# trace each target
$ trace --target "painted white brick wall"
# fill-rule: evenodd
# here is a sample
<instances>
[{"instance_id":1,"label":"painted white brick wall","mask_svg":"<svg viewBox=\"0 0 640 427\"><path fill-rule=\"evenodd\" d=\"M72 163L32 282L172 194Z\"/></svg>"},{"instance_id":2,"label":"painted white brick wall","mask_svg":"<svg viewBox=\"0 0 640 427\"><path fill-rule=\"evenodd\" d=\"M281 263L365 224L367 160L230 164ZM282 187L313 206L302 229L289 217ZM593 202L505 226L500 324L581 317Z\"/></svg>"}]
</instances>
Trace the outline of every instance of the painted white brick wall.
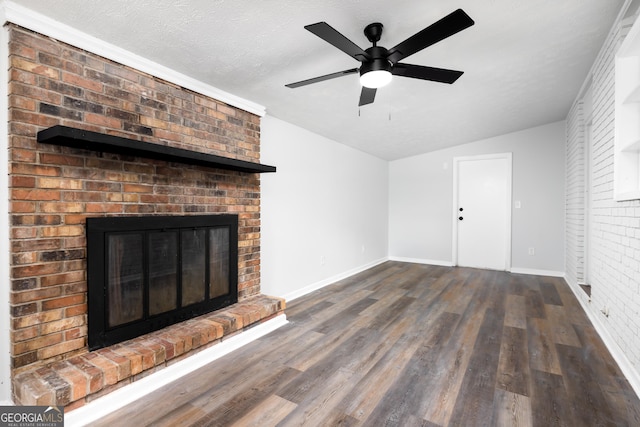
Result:
<instances>
[{"instance_id":1,"label":"painted white brick wall","mask_svg":"<svg viewBox=\"0 0 640 427\"><path fill-rule=\"evenodd\" d=\"M636 373L640 376L640 201L615 202L613 198L614 140L615 53L629 27L618 25L612 31L595 61L590 77L592 81L592 133L591 184L593 224L589 233L590 263L592 298L587 307L603 326L628 359ZM584 201L584 156L587 151L585 146L584 121L589 112L585 112L581 101L577 100L569 113L567 121L566 266L566 280L574 289L584 278L584 265L581 258L584 254L584 214L580 214ZM608 317L601 312L608 308Z\"/></svg>"}]
</instances>

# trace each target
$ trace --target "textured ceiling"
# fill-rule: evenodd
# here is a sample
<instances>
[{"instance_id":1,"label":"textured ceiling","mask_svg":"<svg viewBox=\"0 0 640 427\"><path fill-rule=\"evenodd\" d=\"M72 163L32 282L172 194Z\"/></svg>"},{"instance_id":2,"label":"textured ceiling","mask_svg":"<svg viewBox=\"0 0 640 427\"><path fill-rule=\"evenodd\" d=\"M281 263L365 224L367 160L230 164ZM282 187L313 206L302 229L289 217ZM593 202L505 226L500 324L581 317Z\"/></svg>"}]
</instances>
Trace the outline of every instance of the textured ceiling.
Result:
<instances>
[{"instance_id":1,"label":"textured ceiling","mask_svg":"<svg viewBox=\"0 0 640 427\"><path fill-rule=\"evenodd\" d=\"M624 0L348 0L318 0L305 2L290 0L13 0L18 4L220 89L265 106L268 114L384 159L397 159L564 119ZM363 48L371 46L361 31L370 22L383 22L384 32L379 45L390 48L458 8L463 8L475 21L475 25L404 60L408 63L461 70L466 73L452 85L395 77L390 85L379 90L374 104L358 108L360 88L357 74L294 89L285 88L284 84L359 66L355 60L303 29L304 25L325 21Z\"/></svg>"}]
</instances>

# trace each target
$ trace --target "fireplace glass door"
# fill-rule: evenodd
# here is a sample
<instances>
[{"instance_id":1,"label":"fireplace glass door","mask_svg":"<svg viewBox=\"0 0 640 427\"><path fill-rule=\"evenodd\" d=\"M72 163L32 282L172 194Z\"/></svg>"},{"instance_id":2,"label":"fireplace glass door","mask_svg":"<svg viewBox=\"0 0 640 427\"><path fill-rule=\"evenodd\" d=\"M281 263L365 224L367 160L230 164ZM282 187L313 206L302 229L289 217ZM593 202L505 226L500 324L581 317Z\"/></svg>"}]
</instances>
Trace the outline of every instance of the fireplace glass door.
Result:
<instances>
[{"instance_id":1,"label":"fireplace glass door","mask_svg":"<svg viewBox=\"0 0 640 427\"><path fill-rule=\"evenodd\" d=\"M89 336L89 349L95 349L141 335L163 327L237 302L237 215L210 215L210 216L93 218L87 220L88 254Z\"/></svg>"},{"instance_id":2,"label":"fireplace glass door","mask_svg":"<svg viewBox=\"0 0 640 427\"><path fill-rule=\"evenodd\" d=\"M183 243L181 248L182 262L181 274L183 279L182 284L182 293L181 297L182 305L188 305L201 302L205 299L205 287L207 283L206 270L205 266L206 258L205 246L206 240L207 230L199 229L201 230L181 230L181 240Z\"/></svg>"},{"instance_id":3,"label":"fireplace glass door","mask_svg":"<svg viewBox=\"0 0 640 427\"><path fill-rule=\"evenodd\" d=\"M110 328L143 319L143 303L144 279L142 249L142 234L111 234L108 241L107 296L110 308L108 312L108 323Z\"/></svg>"}]
</instances>

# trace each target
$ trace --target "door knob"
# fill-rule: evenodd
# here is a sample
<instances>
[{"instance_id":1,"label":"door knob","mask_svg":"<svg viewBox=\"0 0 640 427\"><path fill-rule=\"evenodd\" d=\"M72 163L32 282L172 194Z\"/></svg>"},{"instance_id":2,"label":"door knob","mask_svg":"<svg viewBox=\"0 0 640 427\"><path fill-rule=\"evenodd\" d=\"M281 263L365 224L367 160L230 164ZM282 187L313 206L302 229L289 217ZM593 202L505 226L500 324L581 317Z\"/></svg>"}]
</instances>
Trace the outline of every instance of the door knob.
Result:
<instances>
[{"instance_id":1,"label":"door knob","mask_svg":"<svg viewBox=\"0 0 640 427\"><path fill-rule=\"evenodd\" d=\"M462 212L463 210L462 206L461 208L460 206L459 211Z\"/></svg>"},{"instance_id":2,"label":"door knob","mask_svg":"<svg viewBox=\"0 0 640 427\"><path fill-rule=\"evenodd\" d=\"M462 220L463 220L463 217L461 216L457 219Z\"/></svg>"}]
</instances>

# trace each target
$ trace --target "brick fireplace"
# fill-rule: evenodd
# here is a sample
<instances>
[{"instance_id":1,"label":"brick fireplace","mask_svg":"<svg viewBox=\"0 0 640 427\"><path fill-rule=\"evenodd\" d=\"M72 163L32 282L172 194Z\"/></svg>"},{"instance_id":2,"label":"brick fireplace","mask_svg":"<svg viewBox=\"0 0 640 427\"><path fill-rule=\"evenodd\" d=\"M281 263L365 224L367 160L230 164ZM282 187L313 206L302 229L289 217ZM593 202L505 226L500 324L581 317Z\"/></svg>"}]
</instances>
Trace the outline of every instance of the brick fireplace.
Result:
<instances>
[{"instance_id":1,"label":"brick fireplace","mask_svg":"<svg viewBox=\"0 0 640 427\"><path fill-rule=\"evenodd\" d=\"M41 143L36 140L38 132L58 125L130 140L258 164L260 156L260 117L60 42L13 25L9 29L9 142L11 290L10 294L11 350L13 389L15 403L66 405L69 409L182 358L248 326L281 314L285 304L281 299L260 295L260 176L256 173L138 155ZM85 226L88 217L183 216L233 214L238 217L238 303L231 306L95 352L89 352L87 342L87 242Z\"/></svg>"}]
</instances>

